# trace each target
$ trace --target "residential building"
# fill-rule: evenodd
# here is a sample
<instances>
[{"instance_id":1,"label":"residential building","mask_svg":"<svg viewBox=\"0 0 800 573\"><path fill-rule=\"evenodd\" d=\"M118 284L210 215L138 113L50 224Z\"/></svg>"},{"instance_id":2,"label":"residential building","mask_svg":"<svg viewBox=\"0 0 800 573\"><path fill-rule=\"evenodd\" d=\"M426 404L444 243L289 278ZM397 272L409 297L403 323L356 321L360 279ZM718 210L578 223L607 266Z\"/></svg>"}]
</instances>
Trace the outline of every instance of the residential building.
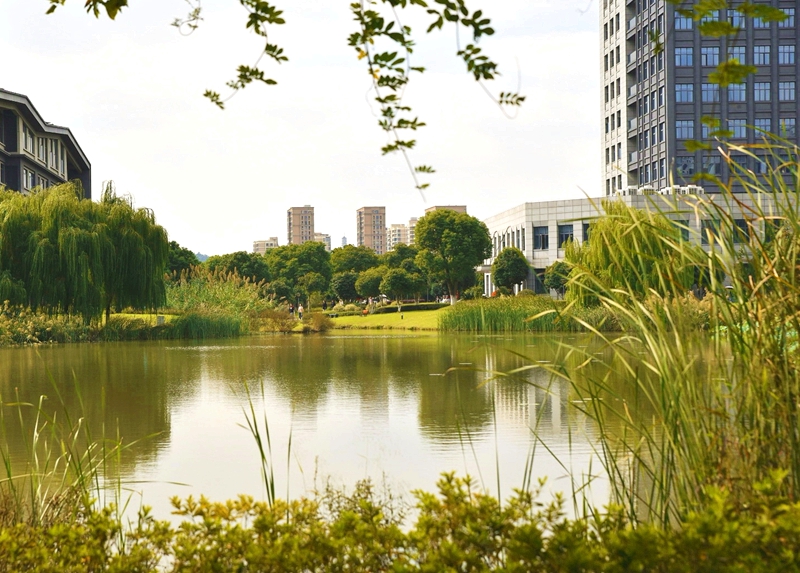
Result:
<instances>
[{"instance_id":1,"label":"residential building","mask_svg":"<svg viewBox=\"0 0 800 573\"><path fill-rule=\"evenodd\" d=\"M346 235L342 237L341 246L343 247L347 245L348 244Z\"/></svg>"},{"instance_id":2,"label":"residential building","mask_svg":"<svg viewBox=\"0 0 800 573\"><path fill-rule=\"evenodd\" d=\"M432 206L425 209L426 214L434 211L443 209L450 210L460 213L467 213L467 208L463 205L450 205L448 206Z\"/></svg>"},{"instance_id":3,"label":"residential building","mask_svg":"<svg viewBox=\"0 0 800 573\"><path fill-rule=\"evenodd\" d=\"M329 234L315 233L314 237L314 241L324 243L326 251L331 252L331 238Z\"/></svg>"},{"instance_id":4,"label":"residential building","mask_svg":"<svg viewBox=\"0 0 800 573\"><path fill-rule=\"evenodd\" d=\"M761 130L779 133L797 143L796 121L798 114L797 82L799 61L796 56L799 35L796 20L797 0L772 0L766 3L782 9L788 16L783 22L765 22L753 17L746 17L731 8L714 10L708 19L728 22L741 31L734 37L717 38L699 33L697 21L680 13L676 5L665 0L603 0L600 11L601 73L601 156L603 194L608 196L630 187L649 187L657 191L674 183L685 185L698 173L714 174L725 180L730 176L729 167L717 150L687 149L687 140L710 140L713 129L701 122L704 117L718 118L722 129L730 132L729 140L735 144L756 143L761 139ZM718 64L734 57L742 64L755 66L757 70L742 83L722 87L709 80ZM757 173L765 170L767 158L756 151L756 158L741 154L732 158L735 162ZM710 194L718 189L704 180L703 185Z\"/></svg>"},{"instance_id":5,"label":"residential building","mask_svg":"<svg viewBox=\"0 0 800 573\"><path fill-rule=\"evenodd\" d=\"M367 246L376 252L376 254L381 255L385 253L387 248L385 207L370 206L372 207L363 207L357 210L357 246Z\"/></svg>"},{"instance_id":6,"label":"residential building","mask_svg":"<svg viewBox=\"0 0 800 573\"><path fill-rule=\"evenodd\" d=\"M267 250L273 249L279 247L278 241L278 237L271 237L267 240L262 240L254 241L253 246L253 253L264 255Z\"/></svg>"},{"instance_id":7,"label":"residential building","mask_svg":"<svg viewBox=\"0 0 800 573\"><path fill-rule=\"evenodd\" d=\"M409 220L408 227L408 244L415 244L415 228L419 218L413 217Z\"/></svg>"},{"instance_id":8,"label":"residential building","mask_svg":"<svg viewBox=\"0 0 800 573\"><path fill-rule=\"evenodd\" d=\"M301 244L308 241L313 241L315 237L314 224L314 207L307 205L300 207L292 207L287 210L287 244Z\"/></svg>"},{"instance_id":9,"label":"residential building","mask_svg":"<svg viewBox=\"0 0 800 573\"><path fill-rule=\"evenodd\" d=\"M80 180L85 198L91 198L91 164L69 128L57 126L44 120L27 96L0 89L0 184L17 191L28 193L35 187L45 188L72 180Z\"/></svg>"},{"instance_id":10,"label":"residential building","mask_svg":"<svg viewBox=\"0 0 800 573\"><path fill-rule=\"evenodd\" d=\"M387 249L390 251L394 249L397 244L409 244L408 233L408 226L403 224L391 224L387 231Z\"/></svg>"}]
</instances>

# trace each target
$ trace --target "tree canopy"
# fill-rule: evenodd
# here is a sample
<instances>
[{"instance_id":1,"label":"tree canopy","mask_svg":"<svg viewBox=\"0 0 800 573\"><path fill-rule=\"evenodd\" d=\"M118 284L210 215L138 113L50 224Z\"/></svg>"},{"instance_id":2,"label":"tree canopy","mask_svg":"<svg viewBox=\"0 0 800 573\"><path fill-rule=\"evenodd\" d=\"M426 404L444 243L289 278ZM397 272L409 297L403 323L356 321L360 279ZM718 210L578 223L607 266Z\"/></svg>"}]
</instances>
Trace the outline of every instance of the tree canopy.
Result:
<instances>
[{"instance_id":1,"label":"tree canopy","mask_svg":"<svg viewBox=\"0 0 800 573\"><path fill-rule=\"evenodd\" d=\"M307 242L300 244L285 245L267 251L265 257L273 280L269 289L279 298L304 298L313 292L323 292L327 290L332 276L331 253L325 250L325 246L318 242Z\"/></svg>"},{"instance_id":2,"label":"tree canopy","mask_svg":"<svg viewBox=\"0 0 800 573\"><path fill-rule=\"evenodd\" d=\"M684 293L695 281L695 268L680 260L680 249L673 248L681 239L680 229L663 214L632 208L619 201L605 200L603 204L604 216L598 218L591 224L591 239L581 245L573 244L566 249L565 256L571 267L567 298L580 300L585 303L591 303L595 298L593 294L597 288L593 281L599 281L605 289L623 289L639 297L644 297L652 290L660 294Z\"/></svg>"},{"instance_id":3,"label":"tree canopy","mask_svg":"<svg viewBox=\"0 0 800 573\"><path fill-rule=\"evenodd\" d=\"M34 309L79 314L87 321L115 308L153 309L165 303L164 273L167 267L169 247L166 231L156 223L152 210L135 208L130 198L116 196L112 184L107 185L99 203L84 198L78 183L68 183L25 195L9 191L0 191L0 282L3 290L14 292L16 299Z\"/></svg>"},{"instance_id":4,"label":"tree canopy","mask_svg":"<svg viewBox=\"0 0 800 573\"><path fill-rule=\"evenodd\" d=\"M530 266L525 256L520 249L513 247L508 247L499 252L492 265L492 280L496 285L505 287L511 289L515 285L522 283L528 276Z\"/></svg>"},{"instance_id":5,"label":"tree canopy","mask_svg":"<svg viewBox=\"0 0 800 573\"><path fill-rule=\"evenodd\" d=\"M235 272L243 278L248 278L258 283L263 281L268 282L271 278L270 268L264 256L257 253L250 253L243 251L209 257L204 264L212 271L219 271L227 273Z\"/></svg>"},{"instance_id":6,"label":"tree canopy","mask_svg":"<svg viewBox=\"0 0 800 573\"><path fill-rule=\"evenodd\" d=\"M416 228L416 246L420 249L416 259L417 265L435 279L443 281L447 286L451 301L453 303L461 285L474 283L475 268L491 255L491 240L486 225L475 217L447 209L439 209L427 214L418 221Z\"/></svg>"},{"instance_id":7,"label":"tree canopy","mask_svg":"<svg viewBox=\"0 0 800 573\"><path fill-rule=\"evenodd\" d=\"M201 263L195 253L188 249L181 246L175 241L170 241L169 248L168 273L177 277L183 272L189 270L192 266L196 266Z\"/></svg>"},{"instance_id":8,"label":"tree canopy","mask_svg":"<svg viewBox=\"0 0 800 573\"><path fill-rule=\"evenodd\" d=\"M354 272L358 273L379 265L379 257L371 248L364 246L355 246L350 244L333 249L330 256L330 261L333 273Z\"/></svg>"}]
</instances>

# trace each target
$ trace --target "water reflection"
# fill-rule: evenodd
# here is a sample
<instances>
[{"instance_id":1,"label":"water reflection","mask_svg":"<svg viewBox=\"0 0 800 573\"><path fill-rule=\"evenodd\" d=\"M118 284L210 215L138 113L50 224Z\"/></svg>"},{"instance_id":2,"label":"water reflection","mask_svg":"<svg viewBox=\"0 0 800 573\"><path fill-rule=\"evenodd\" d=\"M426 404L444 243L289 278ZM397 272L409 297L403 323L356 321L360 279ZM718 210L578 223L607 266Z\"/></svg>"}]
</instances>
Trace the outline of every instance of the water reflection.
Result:
<instances>
[{"instance_id":1,"label":"water reflection","mask_svg":"<svg viewBox=\"0 0 800 573\"><path fill-rule=\"evenodd\" d=\"M34 402L43 393L55 409L58 393L72 416L84 415L97 436L104 428L117 428L125 443L155 435L132 448L122 471L127 478L154 482L144 487L147 502L156 506L169 495L202 492L213 498L230 497L243 491L257 495L261 489L254 444L241 427L248 388L258 409L266 412L270 426L276 475L291 495L299 495L312 484L315 471L352 485L356 479L386 475L400 491L421 487L431 489L439 473L446 470L493 475L495 460L500 459L505 491L521 484L528 453L536 442L531 427L557 456L572 457L578 467L588 466L592 448L584 417L568 405L574 397L569 385L540 369L523 369L538 364L569 366L578 359L563 350L557 337L381 336L289 336L280 335L204 344L165 342L81 345L0 350L0 392L5 403L13 399L17 388L21 400ZM546 454L538 454L533 473L560 478L564 469ZM21 456L23 436L17 424L7 427L9 450ZM515 375L492 380L495 373L522 369ZM191 489L176 489L170 481L190 483ZM292 452L285 451L291 435Z\"/></svg>"}]
</instances>

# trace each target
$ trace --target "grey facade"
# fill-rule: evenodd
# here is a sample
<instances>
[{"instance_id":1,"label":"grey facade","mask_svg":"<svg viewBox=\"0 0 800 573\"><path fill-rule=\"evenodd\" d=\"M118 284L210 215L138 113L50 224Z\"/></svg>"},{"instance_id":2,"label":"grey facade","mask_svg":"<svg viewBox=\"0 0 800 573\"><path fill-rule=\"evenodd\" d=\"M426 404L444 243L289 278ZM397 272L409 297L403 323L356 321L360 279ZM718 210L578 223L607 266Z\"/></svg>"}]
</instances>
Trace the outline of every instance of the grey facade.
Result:
<instances>
[{"instance_id":1,"label":"grey facade","mask_svg":"<svg viewBox=\"0 0 800 573\"><path fill-rule=\"evenodd\" d=\"M0 184L25 194L37 187L43 188L73 180L79 180L83 188L84 197L91 199L91 165L69 128L54 125L45 121L26 96L0 89Z\"/></svg>"},{"instance_id":2,"label":"grey facade","mask_svg":"<svg viewBox=\"0 0 800 573\"><path fill-rule=\"evenodd\" d=\"M796 122L798 114L797 81L800 64L796 52L800 36L796 20L797 0L771 0L763 2L784 10L788 17L782 22L763 22L731 10L715 10L711 19L727 20L741 31L735 38L717 38L701 36L697 22L680 14L673 5L663 0L604 0L601 11L602 143L603 189L606 196L631 187L648 187L657 190L676 184L689 184L696 173L711 173L726 181L729 175L727 164L716 150L688 151L685 143L690 140L709 140L709 128L700 121L705 116L718 118L722 129L732 132L729 141L736 144L754 144L761 140L759 129L780 134L793 143L797 142ZM736 58L743 64L756 66L757 70L742 84L721 87L708 80L718 65L730 58ZM766 161L741 154L731 159L757 173L764 170ZM702 186L711 194L717 189L705 180ZM653 41L654 32L660 42Z\"/></svg>"}]
</instances>

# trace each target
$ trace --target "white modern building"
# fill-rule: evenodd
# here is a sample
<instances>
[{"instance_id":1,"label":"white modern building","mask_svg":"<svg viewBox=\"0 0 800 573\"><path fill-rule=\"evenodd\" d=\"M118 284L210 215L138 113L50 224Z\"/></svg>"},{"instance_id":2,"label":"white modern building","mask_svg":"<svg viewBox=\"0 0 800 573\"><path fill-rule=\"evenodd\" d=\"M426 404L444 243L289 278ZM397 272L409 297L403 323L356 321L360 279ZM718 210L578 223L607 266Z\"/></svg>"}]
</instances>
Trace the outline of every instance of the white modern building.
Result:
<instances>
[{"instance_id":1,"label":"white modern building","mask_svg":"<svg viewBox=\"0 0 800 573\"><path fill-rule=\"evenodd\" d=\"M492 254L478 270L484 275L484 292L488 297L496 289L491 276L491 267L497 254L507 247L519 247L531 265L529 276L523 283L515 287L515 293L524 288L545 293L542 282L545 269L553 263L564 258L564 245L571 240L581 244L591 238L591 222L602 214L602 198L585 198L581 199L528 203L524 203L484 220L488 228L492 242ZM701 201L708 201L725 208L739 228L746 230L745 213L757 200L765 213L775 212L772 197L767 195L757 196L737 194L735 203L721 194L706 194L701 187L693 186L664 188L660 193L648 188L632 189L611 199L621 201L630 207L662 213L675 222L688 229L684 239L706 245L708 236L704 230L714 225L713 221L699 219L696 204Z\"/></svg>"},{"instance_id":2,"label":"white modern building","mask_svg":"<svg viewBox=\"0 0 800 573\"><path fill-rule=\"evenodd\" d=\"M279 247L278 241L278 237L271 237L267 240L258 240L253 242L253 253L264 255L266 251L275 248Z\"/></svg>"}]
</instances>

